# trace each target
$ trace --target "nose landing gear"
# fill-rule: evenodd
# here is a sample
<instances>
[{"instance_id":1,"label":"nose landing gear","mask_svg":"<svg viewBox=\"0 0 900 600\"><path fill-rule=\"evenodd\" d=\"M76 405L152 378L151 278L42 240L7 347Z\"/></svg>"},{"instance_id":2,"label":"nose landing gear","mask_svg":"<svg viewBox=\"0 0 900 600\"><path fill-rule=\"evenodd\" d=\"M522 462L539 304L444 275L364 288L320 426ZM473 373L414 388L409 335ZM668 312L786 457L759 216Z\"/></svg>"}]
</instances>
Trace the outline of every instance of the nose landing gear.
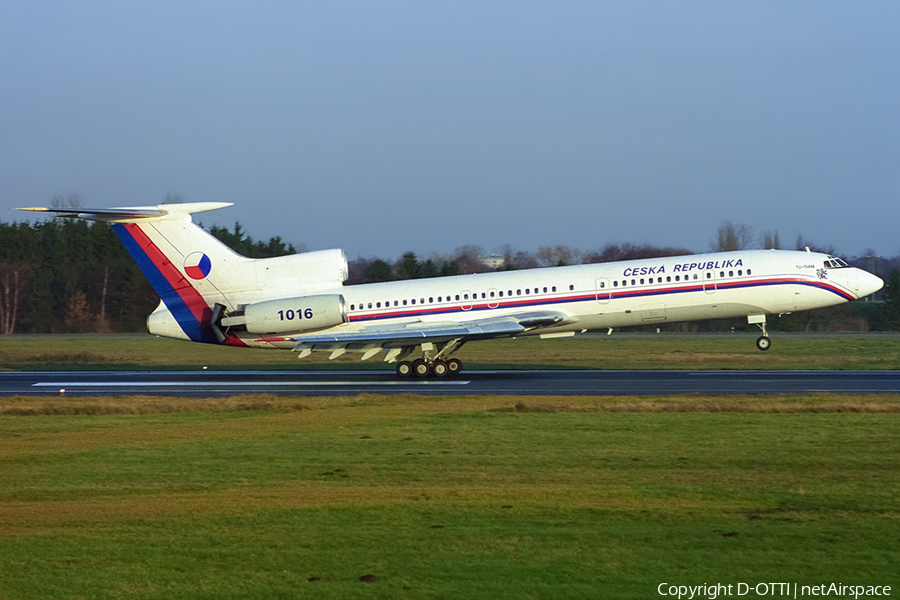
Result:
<instances>
[{"instance_id":1,"label":"nose landing gear","mask_svg":"<svg viewBox=\"0 0 900 600\"><path fill-rule=\"evenodd\" d=\"M761 351L765 351L771 348L772 343L770 338L768 336L766 329L766 315L756 315L754 316L748 316L748 323L757 325L763 334L756 340L756 347Z\"/></svg>"}]
</instances>

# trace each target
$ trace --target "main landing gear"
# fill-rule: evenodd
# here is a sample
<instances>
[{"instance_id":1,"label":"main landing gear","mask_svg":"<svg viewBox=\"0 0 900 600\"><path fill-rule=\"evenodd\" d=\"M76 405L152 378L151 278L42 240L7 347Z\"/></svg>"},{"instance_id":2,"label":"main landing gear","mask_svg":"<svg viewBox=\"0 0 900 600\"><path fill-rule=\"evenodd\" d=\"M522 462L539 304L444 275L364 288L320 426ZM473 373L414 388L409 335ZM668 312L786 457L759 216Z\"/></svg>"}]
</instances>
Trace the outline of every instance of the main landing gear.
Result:
<instances>
[{"instance_id":1,"label":"main landing gear","mask_svg":"<svg viewBox=\"0 0 900 600\"><path fill-rule=\"evenodd\" d=\"M762 334L756 341L757 348L761 351L765 351L771 348L772 343L771 340L768 336L766 329L766 319L765 315L760 315L756 316L748 316L748 323L752 324L756 324L760 327Z\"/></svg>"},{"instance_id":2,"label":"main landing gear","mask_svg":"<svg viewBox=\"0 0 900 600\"><path fill-rule=\"evenodd\" d=\"M438 344L427 342L423 343L419 346L423 353L423 357L412 361L402 360L396 365L396 373L401 378L415 377L420 378L433 377L442 378L458 374L462 368L462 362L456 358L447 358L448 354L459 349L465 343L458 339L454 339L447 342ZM416 347L407 345L397 357L401 359L413 353Z\"/></svg>"},{"instance_id":3,"label":"main landing gear","mask_svg":"<svg viewBox=\"0 0 900 600\"><path fill-rule=\"evenodd\" d=\"M414 376L419 378L423 378L431 376L441 378L458 374L462 368L462 362L456 358L451 358L446 360L438 359L429 361L423 358L419 358L411 362L407 361L402 361L397 364L396 369L397 375L402 378L408 378Z\"/></svg>"}]
</instances>

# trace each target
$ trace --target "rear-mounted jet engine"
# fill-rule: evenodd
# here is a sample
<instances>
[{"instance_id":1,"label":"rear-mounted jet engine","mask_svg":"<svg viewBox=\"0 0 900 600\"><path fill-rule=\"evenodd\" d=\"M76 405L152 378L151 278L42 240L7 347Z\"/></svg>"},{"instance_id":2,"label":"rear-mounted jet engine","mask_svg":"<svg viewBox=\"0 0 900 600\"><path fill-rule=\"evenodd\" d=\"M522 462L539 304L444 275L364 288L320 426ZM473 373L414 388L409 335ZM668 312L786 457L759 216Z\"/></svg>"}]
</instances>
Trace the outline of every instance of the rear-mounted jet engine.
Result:
<instances>
[{"instance_id":1,"label":"rear-mounted jet engine","mask_svg":"<svg viewBox=\"0 0 900 600\"><path fill-rule=\"evenodd\" d=\"M220 324L223 328L240 327L253 334L280 334L324 328L346 323L348 319L347 305L342 295L317 295L260 302L247 305L243 310L230 314L222 319Z\"/></svg>"}]
</instances>

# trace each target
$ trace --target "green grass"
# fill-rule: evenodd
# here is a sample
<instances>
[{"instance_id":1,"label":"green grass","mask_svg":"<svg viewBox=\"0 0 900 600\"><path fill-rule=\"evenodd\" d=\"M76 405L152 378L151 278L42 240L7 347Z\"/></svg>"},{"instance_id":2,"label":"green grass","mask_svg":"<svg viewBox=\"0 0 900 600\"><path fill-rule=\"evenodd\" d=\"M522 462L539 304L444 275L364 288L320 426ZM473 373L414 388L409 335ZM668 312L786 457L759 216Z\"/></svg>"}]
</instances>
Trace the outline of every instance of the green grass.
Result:
<instances>
[{"instance_id":1,"label":"green grass","mask_svg":"<svg viewBox=\"0 0 900 600\"><path fill-rule=\"evenodd\" d=\"M468 368L530 368L534 367L624 369L900 369L900 335L841 335L814 337L774 333L772 349L763 353L756 349L753 335L688 336L664 334L656 336L617 335L610 337L591 337L542 340L534 338L490 340L467 344L458 354ZM0 370L145 369L196 369L206 366L217 369L272 369L369 368L390 370L392 366L375 359L362 363L351 354L329 362L327 353L316 353L302 360L289 351L238 348L192 343L149 336L17 336L0 336Z\"/></svg>"},{"instance_id":2,"label":"green grass","mask_svg":"<svg viewBox=\"0 0 900 600\"><path fill-rule=\"evenodd\" d=\"M1 398L0 415L0 598L651 598L661 582L685 584L790 581L811 585L834 581L897 586L900 551L900 396L816 396L802 397L547 398L372 396L351 398L119 399ZM96 406L96 414L60 415L75 402Z\"/></svg>"}]
</instances>

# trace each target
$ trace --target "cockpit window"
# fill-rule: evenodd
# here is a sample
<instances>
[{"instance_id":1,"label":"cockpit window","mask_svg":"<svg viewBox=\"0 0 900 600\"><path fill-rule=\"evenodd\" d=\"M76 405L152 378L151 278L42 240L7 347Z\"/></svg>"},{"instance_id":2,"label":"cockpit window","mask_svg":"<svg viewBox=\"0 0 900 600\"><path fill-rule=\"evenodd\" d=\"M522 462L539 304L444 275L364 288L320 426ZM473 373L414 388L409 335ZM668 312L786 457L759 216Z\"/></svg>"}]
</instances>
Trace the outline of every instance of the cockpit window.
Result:
<instances>
[{"instance_id":1,"label":"cockpit window","mask_svg":"<svg viewBox=\"0 0 900 600\"><path fill-rule=\"evenodd\" d=\"M848 263L842 259L837 257L829 256L824 265L828 268L845 268L850 267Z\"/></svg>"}]
</instances>

